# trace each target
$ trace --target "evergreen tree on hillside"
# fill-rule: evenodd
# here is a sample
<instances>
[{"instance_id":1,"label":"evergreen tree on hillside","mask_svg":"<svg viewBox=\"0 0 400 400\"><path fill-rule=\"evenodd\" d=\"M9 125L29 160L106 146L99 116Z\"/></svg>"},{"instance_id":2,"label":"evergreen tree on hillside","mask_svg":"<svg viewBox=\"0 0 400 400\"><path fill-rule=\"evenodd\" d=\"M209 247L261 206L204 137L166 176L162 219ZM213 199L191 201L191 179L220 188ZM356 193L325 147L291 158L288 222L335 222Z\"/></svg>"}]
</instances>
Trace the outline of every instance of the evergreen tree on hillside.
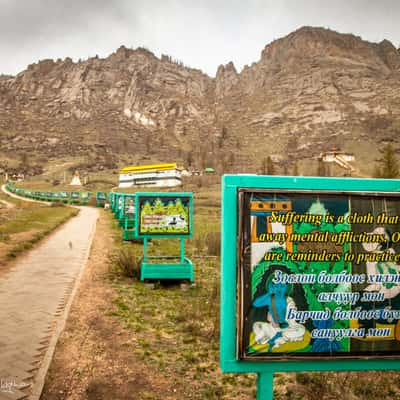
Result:
<instances>
[{"instance_id":1,"label":"evergreen tree on hillside","mask_svg":"<svg viewBox=\"0 0 400 400\"><path fill-rule=\"evenodd\" d=\"M261 164L261 171L260 171L262 175L266 175L267 174L266 170L267 172L267 165L266 158L263 158Z\"/></svg>"},{"instance_id":2,"label":"evergreen tree on hillside","mask_svg":"<svg viewBox=\"0 0 400 400\"><path fill-rule=\"evenodd\" d=\"M299 170L297 162L295 162L293 168L293 170L292 175L294 176L298 176L299 174Z\"/></svg>"},{"instance_id":3,"label":"evergreen tree on hillside","mask_svg":"<svg viewBox=\"0 0 400 400\"><path fill-rule=\"evenodd\" d=\"M261 165L261 173L264 175L274 175L275 173L275 167L273 162L270 156L267 156L269 157L263 159Z\"/></svg>"},{"instance_id":4,"label":"evergreen tree on hillside","mask_svg":"<svg viewBox=\"0 0 400 400\"><path fill-rule=\"evenodd\" d=\"M395 156L395 152L391 144L387 144L382 150L382 158L378 166L375 167L374 176L377 178L387 178L385 179L393 178L397 178L399 175L399 165L397 160Z\"/></svg>"},{"instance_id":5,"label":"evergreen tree on hillside","mask_svg":"<svg viewBox=\"0 0 400 400\"><path fill-rule=\"evenodd\" d=\"M323 160L321 159L318 160L317 176L324 177L322 176L327 176L326 166Z\"/></svg>"},{"instance_id":6,"label":"evergreen tree on hillside","mask_svg":"<svg viewBox=\"0 0 400 400\"><path fill-rule=\"evenodd\" d=\"M275 173L275 168L274 163L271 158L272 157L268 156L267 161L267 175L274 175Z\"/></svg>"}]
</instances>

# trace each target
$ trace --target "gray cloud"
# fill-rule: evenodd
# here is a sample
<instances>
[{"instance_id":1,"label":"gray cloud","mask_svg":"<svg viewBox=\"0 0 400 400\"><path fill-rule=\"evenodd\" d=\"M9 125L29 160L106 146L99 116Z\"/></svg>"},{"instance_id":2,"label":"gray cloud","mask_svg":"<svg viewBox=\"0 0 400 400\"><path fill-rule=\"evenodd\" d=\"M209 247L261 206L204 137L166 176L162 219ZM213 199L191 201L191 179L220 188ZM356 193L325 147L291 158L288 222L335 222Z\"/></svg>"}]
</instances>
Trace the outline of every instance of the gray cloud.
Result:
<instances>
[{"instance_id":1,"label":"gray cloud","mask_svg":"<svg viewBox=\"0 0 400 400\"><path fill-rule=\"evenodd\" d=\"M9 38L12 42L22 40L29 42L35 42L38 37L50 41L59 36L67 35L74 32L76 29L83 30L88 27L102 15L107 15L111 22L115 16L115 10L109 6L110 2L106 0L101 0L94 2L81 2L77 0L61 1L41 0L25 1L1 0L0 33L1 37L5 36Z\"/></svg>"},{"instance_id":2,"label":"gray cloud","mask_svg":"<svg viewBox=\"0 0 400 400\"><path fill-rule=\"evenodd\" d=\"M371 41L391 40L396 47L400 45L400 30L395 18L400 14L400 2L393 0L383 0L376 2L361 0L343 1L299 0L250 0L246 1L196 0L80 0L0 0L0 72L14 74L26 68L28 64L44 58L85 58L97 54L104 58L122 44L131 47L145 46L157 54L168 54L213 76L219 64L233 61L238 68L258 60L261 51L266 44L304 25L328 27L345 33L353 33Z\"/></svg>"}]
</instances>

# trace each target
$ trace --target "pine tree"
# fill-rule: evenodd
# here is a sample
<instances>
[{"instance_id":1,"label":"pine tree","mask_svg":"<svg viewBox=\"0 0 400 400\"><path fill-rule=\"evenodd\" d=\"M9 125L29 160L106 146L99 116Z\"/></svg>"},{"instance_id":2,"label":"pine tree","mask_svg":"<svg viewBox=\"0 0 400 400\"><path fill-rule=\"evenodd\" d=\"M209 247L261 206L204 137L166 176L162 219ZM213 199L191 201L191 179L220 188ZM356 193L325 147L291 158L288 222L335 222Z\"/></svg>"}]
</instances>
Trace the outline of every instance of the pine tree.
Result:
<instances>
[{"instance_id":1,"label":"pine tree","mask_svg":"<svg viewBox=\"0 0 400 400\"><path fill-rule=\"evenodd\" d=\"M326 176L326 165L325 165L323 160L321 159L318 160L317 176Z\"/></svg>"},{"instance_id":2,"label":"pine tree","mask_svg":"<svg viewBox=\"0 0 400 400\"><path fill-rule=\"evenodd\" d=\"M288 174L289 176L288 167L286 163L285 163L284 162L283 169L283 175L287 176Z\"/></svg>"},{"instance_id":3,"label":"pine tree","mask_svg":"<svg viewBox=\"0 0 400 400\"><path fill-rule=\"evenodd\" d=\"M292 171L293 176L297 176L299 175L299 171L297 162L295 162L293 168L293 173Z\"/></svg>"},{"instance_id":4,"label":"pine tree","mask_svg":"<svg viewBox=\"0 0 400 400\"><path fill-rule=\"evenodd\" d=\"M142 207L141 213L144 215L152 215L153 213L153 209L148 201L146 201L144 205Z\"/></svg>"},{"instance_id":5,"label":"pine tree","mask_svg":"<svg viewBox=\"0 0 400 400\"><path fill-rule=\"evenodd\" d=\"M261 163L261 171L260 171L262 175L266 175L267 171L266 173L267 169L267 163L265 158L264 157Z\"/></svg>"},{"instance_id":6,"label":"pine tree","mask_svg":"<svg viewBox=\"0 0 400 400\"><path fill-rule=\"evenodd\" d=\"M266 164L267 170L267 175L274 175L275 173L275 169L274 164L270 156L269 155L266 161L267 165Z\"/></svg>"},{"instance_id":7,"label":"pine tree","mask_svg":"<svg viewBox=\"0 0 400 400\"><path fill-rule=\"evenodd\" d=\"M161 200L162 199L157 198L155 202L154 201L153 210L154 214L159 215L161 215L165 213L165 210L166 208Z\"/></svg>"},{"instance_id":8,"label":"pine tree","mask_svg":"<svg viewBox=\"0 0 400 400\"><path fill-rule=\"evenodd\" d=\"M378 178L397 178L399 175L399 167L398 162L395 156L395 152L391 144L387 144L382 150L382 158L380 162L380 165L375 167L374 176Z\"/></svg>"},{"instance_id":9,"label":"pine tree","mask_svg":"<svg viewBox=\"0 0 400 400\"><path fill-rule=\"evenodd\" d=\"M263 158L262 162L261 163L261 174L266 175L274 175L275 173L275 167L273 162L270 156L266 157L268 158Z\"/></svg>"},{"instance_id":10,"label":"pine tree","mask_svg":"<svg viewBox=\"0 0 400 400\"><path fill-rule=\"evenodd\" d=\"M186 153L186 162L189 168L190 167L191 167L193 163L193 150L191 150Z\"/></svg>"}]
</instances>

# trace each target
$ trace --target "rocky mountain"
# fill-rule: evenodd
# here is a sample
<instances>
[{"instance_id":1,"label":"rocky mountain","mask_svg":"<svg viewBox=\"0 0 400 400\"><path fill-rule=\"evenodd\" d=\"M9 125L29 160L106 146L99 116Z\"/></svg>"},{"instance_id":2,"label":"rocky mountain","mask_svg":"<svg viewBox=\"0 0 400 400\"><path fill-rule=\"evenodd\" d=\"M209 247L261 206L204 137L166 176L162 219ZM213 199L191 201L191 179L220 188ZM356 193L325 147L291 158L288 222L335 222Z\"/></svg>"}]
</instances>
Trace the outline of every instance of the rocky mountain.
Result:
<instances>
[{"instance_id":1,"label":"rocky mountain","mask_svg":"<svg viewBox=\"0 0 400 400\"><path fill-rule=\"evenodd\" d=\"M221 171L238 172L258 172L268 155L275 161L278 172L290 172L296 163L303 174L313 174L319 154L336 146L355 155L358 174L368 174L379 155L379 148L387 141L399 145L400 121L400 52L387 39L378 44L364 41L358 37L321 28L304 27L267 45L262 52L260 60L238 72L232 63L219 67L215 79L198 70L189 68L168 56L158 57L143 47L134 50L122 47L105 59L96 57L74 63L71 59L59 60L44 60L32 65L16 76L0 76L0 159L5 163L15 159L44 164L53 159L64 160L68 159L89 169L114 168L123 163L140 163L175 160L187 167L215 166Z\"/></svg>"}]
</instances>

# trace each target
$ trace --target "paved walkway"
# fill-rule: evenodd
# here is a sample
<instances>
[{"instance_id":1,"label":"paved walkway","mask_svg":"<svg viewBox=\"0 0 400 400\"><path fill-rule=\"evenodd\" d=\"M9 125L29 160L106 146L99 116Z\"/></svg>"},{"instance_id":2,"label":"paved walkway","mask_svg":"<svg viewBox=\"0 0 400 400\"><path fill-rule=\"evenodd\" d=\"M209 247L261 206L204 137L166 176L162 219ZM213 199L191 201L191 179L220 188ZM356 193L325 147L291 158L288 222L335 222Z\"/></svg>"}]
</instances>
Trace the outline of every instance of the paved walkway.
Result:
<instances>
[{"instance_id":1,"label":"paved walkway","mask_svg":"<svg viewBox=\"0 0 400 400\"><path fill-rule=\"evenodd\" d=\"M1 200L0 198L0 203L6 208L11 209L9 208L14 208L15 206L14 204L9 202L5 200Z\"/></svg>"},{"instance_id":2,"label":"paved walkway","mask_svg":"<svg viewBox=\"0 0 400 400\"><path fill-rule=\"evenodd\" d=\"M15 198L25 201L29 202L33 202L38 203L45 204L50 206L51 204L50 202L42 201L34 199L26 198L27 197L22 197L11 192L7 190L6 186L4 183L1 187L1 190L9 196Z\"/></svg>"},{"instance_id":3,"label":"paved walkway","mask_svg":"<svg viewBox=\"0 0 400 400\"><path fill-rule=\"evenodd\" d=\"M98 214L96 208L82 207L78 216L73 218L57 230L34 249L22 257L11 270L0 278L0 400L11 400L39 397L45 374L49 365L60 330L60 326L64 325L67 313L88 257Z\"/></svg>"}]
</instances>

